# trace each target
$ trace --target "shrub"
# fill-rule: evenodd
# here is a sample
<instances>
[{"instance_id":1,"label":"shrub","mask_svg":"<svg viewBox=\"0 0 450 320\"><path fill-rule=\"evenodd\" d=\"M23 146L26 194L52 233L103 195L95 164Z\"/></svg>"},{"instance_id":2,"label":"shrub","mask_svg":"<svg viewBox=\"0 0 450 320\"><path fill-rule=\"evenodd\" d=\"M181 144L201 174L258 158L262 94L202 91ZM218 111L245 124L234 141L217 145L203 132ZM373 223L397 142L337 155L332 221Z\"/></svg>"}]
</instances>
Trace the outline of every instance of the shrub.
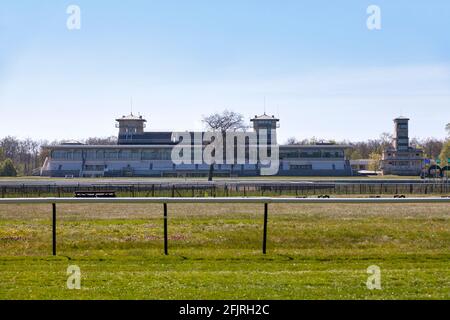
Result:
<instances>
[{"instance_id":1,"label":"shrub","mask_svg":"<svg viewBox=\"0 0 450 320\"><path fill-rule=\"evenodd\" d=\"M0 176L4 176L13 177L17 176L17 171L11 159L7 159L1 163L0 166Z\"/></svg>"}]
</instances>

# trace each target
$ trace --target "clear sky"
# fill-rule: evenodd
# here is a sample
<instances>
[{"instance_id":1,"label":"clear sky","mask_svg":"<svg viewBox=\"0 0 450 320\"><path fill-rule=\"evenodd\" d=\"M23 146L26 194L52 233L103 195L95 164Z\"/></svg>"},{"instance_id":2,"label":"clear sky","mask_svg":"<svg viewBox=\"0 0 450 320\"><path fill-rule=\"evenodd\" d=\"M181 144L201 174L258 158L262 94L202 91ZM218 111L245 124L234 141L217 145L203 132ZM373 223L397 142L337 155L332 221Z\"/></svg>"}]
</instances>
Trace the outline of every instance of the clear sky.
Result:
<instances>
[{"instance_id":1,"label":"clear sky","mask_svg":"<svg viewBox=\"0 0 450 320\"><path fill-rule=\"evenodd\" d=\"M411 137L445 137L444 125L450 121L450 0L415 1L405 0L290 1L284 0L149 0L145 1L57 0L5 0L0 2L0 137L8 135L41 139L78 139L94 136L117 135L114 118L130 112L130 96L134 102L134 113L141 113L149 121L147 130L201 130L201 116L227 108L244 114L247 118L264 112L264 99L267 113L279 116L281 120L279 135L282 141L292 136L359 140L379 137L381 132L392 131L394 117L401 115L411 117ZM68 30L66 9L73 3L81 8L81 30ZM367 6L377 4L381 10L381 30L367 30Z\"/></svg>"}]
</instances>

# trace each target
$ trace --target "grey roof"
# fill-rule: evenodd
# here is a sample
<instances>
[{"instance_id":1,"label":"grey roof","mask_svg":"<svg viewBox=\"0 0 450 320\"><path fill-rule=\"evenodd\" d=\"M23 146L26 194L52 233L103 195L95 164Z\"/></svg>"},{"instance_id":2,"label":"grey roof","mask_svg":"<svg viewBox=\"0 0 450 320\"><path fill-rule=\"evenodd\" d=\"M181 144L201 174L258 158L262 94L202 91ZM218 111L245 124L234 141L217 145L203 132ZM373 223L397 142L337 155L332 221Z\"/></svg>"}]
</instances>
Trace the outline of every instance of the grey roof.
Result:
<instances>
[{"instance_id":1,"label":"grey roof","mask_svg":"<svg viewBox=\"0 0 450 320\"><path fill-rule=\"evenodd\" d=\"M261 120L273 120L278 121L280 120L274 117L276 116L270 116L265 113L264 114L259 116L255 115L255 117L250 121Z\"/></svg>"},{"instance_id":2,"label":"grey roof","mask_svg":"<svg viewBox=\"0 0 450 320\"><path fill-rule=\"evenodd\" d=\"M295 149L295 148L302 149L321 148L326 149L335 149L348 148L352 148L354 147L350 145L332 144L334 145L326 144L317 144L313 145L280 145L280 148L286 149L290 148Z\"/></svg>"},{"instance_id":3,"label":"grey roof","mask_svg":"<svg viewBox=\"0 0 450 320\"><path fill-rule=\"evenodd\" d=\"M121 145L134 145L132 144L141 145L172 145L176 143L172 139L173 132L153 132L145 132L141 134L134 134L130 136L123 134L119 135L118 144ZM194 133L190 133L192 138Z\"/></svg>"},{"instance_id":4,"label":"grey roof","mask_svg":"<svg viewBox=\"0 0 450 320\"><path fill-rule=\"evenodd\" d=\"M61 144L62 145L85 145L79 141L73 140L64 140L66 141L62 141Z\"/></svg>"},{"instance_id":5,"label":"grey roof","mask_svg":"<svg viewBox=\"0 0 450 320\"><path fill-rule=\"evenodd\" d=\"M50 145L48 146L43 146L43 148L50 149L140 149L145 148L172 148L175 146L171 145Z\"/></svg>"},{"instance_id":6,"label":"grey roof","mask_svg":"<svg viewBox=\"0 0 450 320\"><path fill-rule=\"evenodd\" d=\"M173 148L175 145L169 145L164 145L57 145L43 146L43 148L52 149L134 149L157 148ZM352 148L348 145L279 145L280 149L309 149L313 148L326 149Z\"/></svg>"},{"instance_id":7,"label":"grey roof","mask_svg":"<svg viewBox=\"0 0 450 320\"><path fill-rule=\"evenodd\" d=\"M137 120L145 122L148 122L141 116L136 116L131 113L131 114L126 116L124 115L120 118L116 119L116 121L129 120Z\"/></svg>"}]
</instances>

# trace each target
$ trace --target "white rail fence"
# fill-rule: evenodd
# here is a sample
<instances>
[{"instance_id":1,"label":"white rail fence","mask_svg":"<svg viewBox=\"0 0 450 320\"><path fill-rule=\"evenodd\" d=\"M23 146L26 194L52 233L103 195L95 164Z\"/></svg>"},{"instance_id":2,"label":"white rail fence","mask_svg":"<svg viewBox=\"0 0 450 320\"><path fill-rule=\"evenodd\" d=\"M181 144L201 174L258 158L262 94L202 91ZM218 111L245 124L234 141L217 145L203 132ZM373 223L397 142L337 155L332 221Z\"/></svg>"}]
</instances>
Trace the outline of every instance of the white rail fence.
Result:
<instances>
[{"instance_id":1,"label":"white rail fence","mask_svg":"<svg viewBox=\"0 0 450 320\"><path fill-rule=\"evenodd\" d=\"M267 240L268 212L269 204L372 204L411 204L450 203L450 197L398 198L284 198L262 197L228 197L224 198L6 198L0 199L0 205L20 205L43 204L52 204L52 243L53 255L56 256L56 229L57 217L56 204L163 204L164 230L164 254L168 256L168 204L222 204L226 203L259 204L264 204L264 210L263 236L262 251L265 255L267 251Z\"/></svg>"}]
</instances>

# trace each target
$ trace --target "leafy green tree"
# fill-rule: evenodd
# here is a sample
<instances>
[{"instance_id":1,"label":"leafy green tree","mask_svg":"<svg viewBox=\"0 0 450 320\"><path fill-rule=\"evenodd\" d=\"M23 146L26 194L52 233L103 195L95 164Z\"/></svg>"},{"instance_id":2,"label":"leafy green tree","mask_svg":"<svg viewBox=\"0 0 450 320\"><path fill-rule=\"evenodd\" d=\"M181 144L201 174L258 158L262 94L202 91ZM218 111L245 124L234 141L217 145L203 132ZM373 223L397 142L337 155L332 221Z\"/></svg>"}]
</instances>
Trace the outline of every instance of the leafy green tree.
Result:
<instances>
[{"instance_id":1,"label":"leafy green tree","mask_svg":"<svg viewBox=\"0 0 450 320\"><path fill-rule=\"evenodd\" d=\"M448 139L444 144L444 145L440 154L441 164L441 166L449 165L448 160L450 157L450 139Z\"/></svg>"},{"instance_id":2,"label":"leafy green tree","mask_svg":"<svg viewBox=\"0 0 450 320\"><path fill-rule=\"evenodd\" d=\"M379 153L373 152L372 152L369 157L370 161L368 167L369 170L372 171L378 171L380 170L381 160L381 156Z\"/></svg>"},{"instance_id":3,"label":"leafy green tree","mask_svg":"<svg viewBox=\"0 0 450 320\"><path fill-rule=\"evenodd\" d=\"M3 149L4 148L0 148L0 162L4 161L5 159L5 153Z\"/></svg>"},{"instance_id":4,"label":"leafy green tree","mask_svg":"<svg viewBox=\"0 0 450 320\"><path fill-rule=\"evenodd\" d=\"M17 176L17 171L11 159L7 159L1 163L0 168L0 176L4 176L13 177Z\"/></svg>"},{"instance_id":5,"label":"leafy green tree","mask_svg":"<svg viewBox=\"0 0 450 320\"><path fill-rule=\"evenodd\" d=\"M351 160L356 160L363 159L363 157L359 150L355 149L348 149L346 152L347 158Z\"/></svg>"}]
</instances>

